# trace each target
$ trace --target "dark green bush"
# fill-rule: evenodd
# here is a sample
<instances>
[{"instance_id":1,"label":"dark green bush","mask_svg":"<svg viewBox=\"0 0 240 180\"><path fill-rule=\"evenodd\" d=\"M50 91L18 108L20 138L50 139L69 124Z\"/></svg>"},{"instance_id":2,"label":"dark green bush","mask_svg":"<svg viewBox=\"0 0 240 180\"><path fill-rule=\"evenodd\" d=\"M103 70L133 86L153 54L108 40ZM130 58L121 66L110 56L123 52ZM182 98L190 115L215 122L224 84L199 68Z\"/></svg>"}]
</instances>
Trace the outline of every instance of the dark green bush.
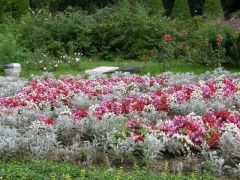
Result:
<instances>
[{"instance_id":1,"label":"dark green bush","mask_svg":"<svg viewBox=\"0 0 240 180\"><path fill-rule=\"evenodd\" d=\"M153 11L160 11L164 12L164 8L163 5L162 0L149 0L145 2L148 3L151 9L153 9Z\"/></svg>"},{"instance_id":2,"label":"dark green bush","mask_svg":"<svg viewBox=\"0 0 240 180\"><path fill-rule=\"evenodd\" d=\"M223 18L224 16L224 14L223 9L221 5L221 1L219 0L205 0L203 13L205 13L208 17L213 18L220 18L218 17Z\"/></svg>"},{"instance_id":3,"label":"dark green bush","mask_svg":"<svg viewBox=\"0 0 240 180\"><path fill-rule=\"evenodd\" d=\"M164 8L165 8L165 12L166 16L170 16L172 11L173 5L175 1L176 0L162 0Z\"/></svg>"},{"instance_id":4,"label":"dark green bush","mask_svg":"<svg viewBox=\"0 0 240 180\"><path fill-rule=\"evenodd\" d=\"M117 0L30 0L30 2L31 8L35 9L39 9L48 7L50 11L62 11L66 9L70 6L77 8L81 8L87 10L94 10L94 8L99 7L103 7L107 5L113 4Z\"/></svg>"},{"instance_id":5,"label":"dark green bush","mask_svg":"<svg viewBox=\"0 0 240 180\"><path fill-rule=\"evenodd\" d=\"M175 0L175 3L174 3L171 15L173 18L184 19L182 20L189 19L191 18L191 16L189 8L188 1L186 0Z\"/></svg>"},{"instance_id":6,"label":"dark green bush","mask_svg":"<svg viewBox=\"0 0 240 180\"><path fill-rule=\"evenodd\" d=\"M192 16L198 16L203 14L203 10L204 0L188 0L188 2L190 10Z\"/></svg>"}]
</instances>

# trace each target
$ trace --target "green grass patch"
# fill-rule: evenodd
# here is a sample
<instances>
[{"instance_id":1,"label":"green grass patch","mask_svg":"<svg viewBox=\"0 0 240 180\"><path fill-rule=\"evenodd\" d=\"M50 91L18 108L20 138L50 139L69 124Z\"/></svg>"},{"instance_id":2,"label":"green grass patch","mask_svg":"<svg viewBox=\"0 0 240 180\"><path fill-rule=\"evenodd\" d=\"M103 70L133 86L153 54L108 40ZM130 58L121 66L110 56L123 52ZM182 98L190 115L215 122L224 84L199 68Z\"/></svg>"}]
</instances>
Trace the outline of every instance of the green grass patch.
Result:
<instances>
[{"instance_id":1,"label":"green grass patch","mask_svg":"<svg viewBox=\"0 0 240 180\"><path fill-rule=\"evenodd\" d=\"M154 61L149 61L147 62L134 60L114 61L107 61L96 59L82 58L82 60L80 61L78 66L76 66L66 63L61 64L58 68L52 71L53 74L58 77L58 76L63 75L74 75L72 76L80 75L84 75L84 71L88 69L92 69L101 66L115 66L119 67L132 66L143 66L146 68L138 74L142 75L146 74L155 75L162 73L166 71L179 72L192 72L198 74L204 73L204 72L208 71L213 70L212 68L200 65L188 63L182 60L175 60L171 62L170 67L166 70L164 70L164 66L163 63L158 63ZM35 67L35 68L30 65L29 65L24 64L22 68L21 76L26 78L31 76L32 75L39 75L43 74L44 71L39 69ZM226 69L232 72L236 72L240 70L239 68L228 68ZM4 75L3 70L2 72L1 70L0 75Z\"/></svg>"},{"instance_id":2,"label":"green grass patch","mask_svg":"<svg viewBox=\"0 0 240 180\"><path fill-rule=\"evenodd\" d=\"M201 179L212 180L217 178L206 174L199 174L193 173L188 175L184 175L178 174L174 175L169 173L155 173L150 171L144 170L135 169L127 171L121 168L95 168L97 167L84 168L80 166L64 162L60 163L57 163L49 161L0 161L0 179L50 179L54 180L59 179L67 180L76 179L107 180L121 179L125 180L129 179L130 180L153 180L157 179L166 180L172 179L177 180L184 179L188 180L197 179Z\"/></svg>"}]
</instances>

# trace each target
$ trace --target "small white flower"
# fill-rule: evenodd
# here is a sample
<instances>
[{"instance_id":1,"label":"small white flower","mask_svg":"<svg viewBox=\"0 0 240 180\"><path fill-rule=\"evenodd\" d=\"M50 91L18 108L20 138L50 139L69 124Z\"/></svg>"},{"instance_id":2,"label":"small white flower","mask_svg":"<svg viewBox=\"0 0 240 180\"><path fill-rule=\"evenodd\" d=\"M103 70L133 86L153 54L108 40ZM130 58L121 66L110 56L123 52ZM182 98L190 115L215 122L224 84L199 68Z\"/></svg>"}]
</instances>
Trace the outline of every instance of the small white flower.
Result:
<instances>
[{"instance_id":1,"label":"small white flower","mask_svg":"<svg viewBox=\"0 0 240 180\"><path fill-rule=\"evenodd\" d=\"M58 66L58 64L55 64L54 67L57 68Z\"/></svg>"},{"instance_id":2,"label":"small white flower","mask_svg":"<svg viewBox=\"0 0 240 180\"><path fill-rule=\"evenodd\" d=\"M45 67L42 69L45 71L48 69Z\"/></svg>"},{"instance_id":3,"label":"small white flower","mask_svg":"<svg viewBox=\"0 0 240 180\"><path fill-rule=\"evenodd\" d=\"M78 62L80 61L80 58L77 58L75 59L77 63Z\"/></svg>"}]
</instances>

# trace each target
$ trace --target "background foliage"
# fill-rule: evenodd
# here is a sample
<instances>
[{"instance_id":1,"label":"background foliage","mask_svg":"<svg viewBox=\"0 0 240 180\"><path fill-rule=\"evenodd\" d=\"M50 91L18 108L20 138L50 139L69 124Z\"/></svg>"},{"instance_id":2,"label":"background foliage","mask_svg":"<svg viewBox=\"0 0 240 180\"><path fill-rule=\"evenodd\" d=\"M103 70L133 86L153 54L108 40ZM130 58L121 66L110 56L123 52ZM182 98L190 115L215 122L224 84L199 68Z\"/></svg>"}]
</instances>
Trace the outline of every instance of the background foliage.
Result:
<instances>
[{"instance_id":1,"label":"background foliage","mask_svg":"<svg viewBox=\"0 0 240 180\"><path fill-rule=\"evenodd\" d=\"M157 62L163 62L163 57L171 57L175 59L184 59L189 62L207 65L212 65L216 64L217 59L222 59L222 65L233 66L239 65L239 33L235 33L237 27L239 27L239 21L229 21L219 20L216 22L215 18L224 14L219 0L213 2L200 0L189 1L185 0L173 1L164 1L149 0L149 2L138 0L122 0L118 2L105 0L93 1L70 1L58 0L42 1L36 0L26 1L9 1L5 0L0 5L2 19L0 34L1 64L14 61L33 64L42 68L47 65L37 63L44 61L51 65L55 65L59 61L67 62L72 61L76 53L89 57L97 57L110 60L120 59L157 60ZM174 45L167 48L160 48L165 34L169 34L173 37ZM220 46L217 45L216 40L217 35L223 36L223 41ZM214 13L205 17L200 15L208 10L211 14L216 9L218 10ZM187 30L187 35L183 37L182 32ZM165 16L164 13L170 15L171 18ZM32 9L29 11L29 4Z\"/></svg>"}]
</instances>

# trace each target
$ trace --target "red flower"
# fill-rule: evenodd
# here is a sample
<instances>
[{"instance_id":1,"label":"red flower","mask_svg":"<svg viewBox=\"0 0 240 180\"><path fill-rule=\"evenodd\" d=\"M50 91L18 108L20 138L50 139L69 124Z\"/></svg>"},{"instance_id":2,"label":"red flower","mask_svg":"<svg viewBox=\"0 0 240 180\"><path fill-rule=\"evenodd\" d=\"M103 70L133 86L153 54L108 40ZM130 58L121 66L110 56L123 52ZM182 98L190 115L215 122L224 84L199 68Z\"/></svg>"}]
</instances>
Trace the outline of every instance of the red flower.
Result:
<instances>
[{"instance_id":1,"label":"red flower","mask_svg":"<svg viewBox=\"0 0 240 180\"><path fill-rule=\"evenodd\" d=\"M219 110L214 113L216 117L222 119L220 120L224 121L228 118L231 113L232 112L230 112L226 109L223 109Z\"/></svg>"},{"instance_id":2,"label":"red flower","mask_svg":"<svg viewBox=\"0 0 240 180\"><path fill-rule=\"evenodd\" d=\"M182 32L182 36L183 34L184 36L188 34L187 33L184 29Z\"/></svg>"},{"instance_id":3,"label":"red flower","mask_svg":"<svg viewBox=\"0 0 240 180\"><path fill-rule=\"evenodd\" d=\"M217 147L218 146L218 142L220 138L221 134L221 133L216 130L212 130L209 132L209 136L212 138L208 141L207 140L207 144L211 147Z\"/></svg>"},{"instance_id":4,"label":"red flower","mask_svg":"<svg viewBox=\"0 0 240 180\"><path fill-rule=\"evenodd\" d=\"M144 104L143 104L139 102L135 104L134 104L132 108L133 108L133 110L139 111L143 111L144 107Z\"/></svg>"},{"instance_id":5,"label":"red flower","mask_svg":"<svg viewBox=\"0 0 240 180\"><path fill-rule=\"evenodd\" d=\"M164 34L163 40L166 42L171 42L173 39L171 34L166 34L165 36Z\"/></svg>"},{"instance_id":6,"label":"red flower","mask_svg":"<svg viewBox=\"0 0 240 180\"><path fill-rule=\"evenodd\" d=\"M193 132L197 130L197 128L193 125L195 124L190 124L186 125L186 130L190 131L188 132Z\"/></svg>"},{"instance_id":7,"label":"red flower","mask_svg":"<svg viewBox=\"0 0 240 180\"><path fill-rule=\"evenodd\" d=\"M182 44L183 47L186 47L187 44L186 41L183 41Z\"/></svg>"},{"instance_id":8,"label":"red flower","mask_svg":"<svg viewBox=\"0 0 240 180\"><path fill-rule=\"evenodd\" d=\"M222 35L218 34L216 39L218 43L221 43L223 39Z\"/></svg>"},{"instance_id":9,"label":"red flower","mask_svg":"<svg viewBox=\"0 0 240 180\"><path fill-rule=\"evenodd\" d=\"M140 141L144 142L142 141L144 141L144 137L140 135L135 139L135 143L136 143Z\"/></svg>"},{"instance_id":10,"label":"red flower","mask_svg":"<svg viewBox=\"0 0 240 180\"><path fill-rule=\"evenodd\" d=\"M80 120L78 119L84 118L88 116L88 110L86 109L78 109L74 110L72 115L75 120Z\"/></svg>"},{"instance_id":11,"label":"red flower","mask_svg":"<svg viewBox=\"0 0 240 180\"><path fill-rule=\"evenodd\" d=\"M54 125L55 124L55 120L51 118L46 119L45 121L43 121L45 125Z\"/></svg>"},{"instance_id":12,"label":"red flower","mask_svg":"<svg viewBox=\"0 0 240 180\"><path fill-rule=\"evenodd\" d=\"M48 118L45 117L41 115L38 115L37 118L39 120L46 125L54 125L56 123L54 119L50 117Z\"/></svg>"}]
</instances>

